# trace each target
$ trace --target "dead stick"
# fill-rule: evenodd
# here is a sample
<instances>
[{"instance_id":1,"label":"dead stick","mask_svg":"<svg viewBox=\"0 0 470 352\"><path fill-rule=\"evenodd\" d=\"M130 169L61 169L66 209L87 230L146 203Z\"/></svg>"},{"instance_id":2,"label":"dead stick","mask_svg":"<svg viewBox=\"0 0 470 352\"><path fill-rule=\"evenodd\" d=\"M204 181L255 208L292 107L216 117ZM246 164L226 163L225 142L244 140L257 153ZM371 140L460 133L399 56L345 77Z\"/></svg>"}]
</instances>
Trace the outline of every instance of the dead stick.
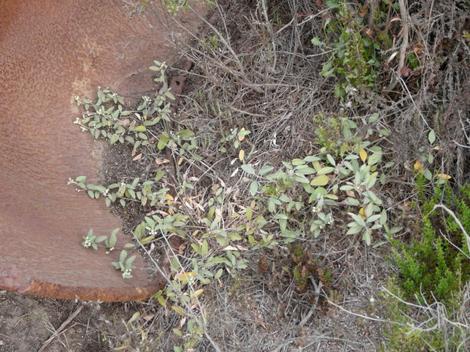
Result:
<instances>
[{"instance_id":1,"label":"dead stick","mask_svg":"<svg viewBox=\"0 0 470 352\"><path fill-rule=\"evenodd\" d=\"M432 212L437 209L440 208L447 212L455 221L460 228L466 240L467 248L469 251L470 249L470 235L467 233L465 228L460 221L454 212L447 207L443 204L436 204L438 205L434 205L434 206L431 212Z\"/></svg>"},{"instance_id":2,"label":"dead stick","mask_svg":"<svg viewBox=\"0 0 470 352\"><path fill-rule=\"evenodd\" d=\"M409 42L409 21L408 12L405 0L399 0L400 14L402 25L402 40L400 52L398 71L398 75L401 76L402 70L405 65L407 47Z\"/></svg>"}]
</instances>

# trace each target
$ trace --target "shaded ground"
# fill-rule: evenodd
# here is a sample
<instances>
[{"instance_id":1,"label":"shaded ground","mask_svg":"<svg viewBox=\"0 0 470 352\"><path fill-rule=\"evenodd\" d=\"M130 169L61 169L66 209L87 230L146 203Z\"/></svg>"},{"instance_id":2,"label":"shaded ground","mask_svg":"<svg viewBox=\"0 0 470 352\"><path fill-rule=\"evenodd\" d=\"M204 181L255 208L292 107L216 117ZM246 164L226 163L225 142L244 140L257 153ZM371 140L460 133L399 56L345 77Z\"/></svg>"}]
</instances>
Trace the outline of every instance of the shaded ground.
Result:
<instances>
[{"instance_id":1,"label":"shaded ground","mask_svg":"<svg viewBox=\"0 0 470 352\"><path fill-rule=\"evenodd\" d=\"M67 302L29 297L0 291L0 352L31 352L35 351L54 352L103 352L112 351L112 347L117 347L121 351L134 351L129 333L133 328L126 324L137 310L144 311L146 305L136 304L110 304Z\"/></svg>"},{"instance_id":2,"label":"shaded ground","mask_svg":"<svg viewBox=\"0 0 470 352\"><path fill-rule=\"evenodd\" d=\"M0 292L0 352L20 352L37 351L76 308L78 304L36 299L2 292ZM79 317L66 327L64 334L55 339L44 351L52 351L106 351L105 347L100 340L99 334L93 327L99 316L93 309L86 309Z\"/></svg>"}]
</instances>

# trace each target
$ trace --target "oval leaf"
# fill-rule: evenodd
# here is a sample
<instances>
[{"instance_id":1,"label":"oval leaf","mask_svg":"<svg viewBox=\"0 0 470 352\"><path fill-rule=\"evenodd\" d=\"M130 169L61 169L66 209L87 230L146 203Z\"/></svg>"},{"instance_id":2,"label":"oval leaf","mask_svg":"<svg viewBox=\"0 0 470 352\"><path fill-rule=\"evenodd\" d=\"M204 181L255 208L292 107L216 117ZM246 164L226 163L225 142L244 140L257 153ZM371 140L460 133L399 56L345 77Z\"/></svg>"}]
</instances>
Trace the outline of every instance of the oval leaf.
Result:
<instances>
[{"instance_id":1,"label":"oval leaf","mask_svg":"<svg viewBox=\"0 0 470 352\"><path fill-rule=\"evenodd\" d=\"M323 186L327 185L329 181L329 177L326 175L320 175L316 177L310 182L310 185L315 186Z\"/></svg>"}]
</instances>

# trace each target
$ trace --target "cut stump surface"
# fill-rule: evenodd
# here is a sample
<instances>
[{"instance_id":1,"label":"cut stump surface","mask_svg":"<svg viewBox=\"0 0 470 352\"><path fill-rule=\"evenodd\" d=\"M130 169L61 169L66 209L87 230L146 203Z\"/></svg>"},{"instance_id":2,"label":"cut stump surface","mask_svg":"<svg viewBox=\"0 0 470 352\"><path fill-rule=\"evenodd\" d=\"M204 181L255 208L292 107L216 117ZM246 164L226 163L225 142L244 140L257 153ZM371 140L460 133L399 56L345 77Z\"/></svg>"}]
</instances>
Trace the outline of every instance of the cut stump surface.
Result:
<instances>
[{"instance_id":1,"label":"cut stump surface","mask_svg":"<svg viewBox=\"0 0 470 352\"><path fill-rule=\"evenodd\" d=\"M120 220L111 214L102 202L89 199L85 194L76 192L66 181L71 177L85 175L96 181L102 166L102 147L72 123L79 114L73 102L73 96L92 96L97 86L110 87L126 97L134 97L150 93L155 89L148 68L154 59L172 61L173 53L168 42L171 33L164 19L168 17L159 7L152 7L140 15L131 16L123 1L101 0L22 1L18 0L2 0L0 5L0 288L52 298L112 301L139 300L147 298L164 284L161 277L150 277L141 257L137 258L132 280L123 280L119 271L114 270L110 263L118 256L119 249L108 255L99 251L85 250L81 245L82 238L91 227L96 234L107 234L120 225ZM186 26L196 29L197 20L186 14Z\"/></svg>"}]
</instances>

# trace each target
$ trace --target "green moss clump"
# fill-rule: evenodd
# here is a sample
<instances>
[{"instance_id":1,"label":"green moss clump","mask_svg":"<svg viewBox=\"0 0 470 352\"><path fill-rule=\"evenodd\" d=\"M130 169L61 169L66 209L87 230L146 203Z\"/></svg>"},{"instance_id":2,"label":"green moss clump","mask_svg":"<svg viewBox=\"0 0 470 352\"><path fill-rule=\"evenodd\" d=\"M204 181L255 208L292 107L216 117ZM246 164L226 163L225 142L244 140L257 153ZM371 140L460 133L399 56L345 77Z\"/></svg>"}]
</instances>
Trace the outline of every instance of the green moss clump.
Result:
<instances>
[{"instance_id":1,"label":"green moss clump","mask_svg":"<svg viewBox=\"0 0 470 352\"><path fill-rule=\"evenodd\" d=\"M447 326L442 329L436 328L436 320L429 320L429 316L422 316L423 312L414 312L412 308L390 295L384 296L384 302L389 320L393 322L389 327L386 333L387 340L380 350L384 352L417 352L440 351L458 351L457 346L461 346L461 342L465 340L467 334L464 329L454 326ZM394 294L399 297L405 296L405 292L401 288L398 280L395 278L388 283L388 289ZM419 321L428 321L424 325L416 323ZM462 304L462 295L458 300L459 304Z\"/></svg>"}]
</instances>

